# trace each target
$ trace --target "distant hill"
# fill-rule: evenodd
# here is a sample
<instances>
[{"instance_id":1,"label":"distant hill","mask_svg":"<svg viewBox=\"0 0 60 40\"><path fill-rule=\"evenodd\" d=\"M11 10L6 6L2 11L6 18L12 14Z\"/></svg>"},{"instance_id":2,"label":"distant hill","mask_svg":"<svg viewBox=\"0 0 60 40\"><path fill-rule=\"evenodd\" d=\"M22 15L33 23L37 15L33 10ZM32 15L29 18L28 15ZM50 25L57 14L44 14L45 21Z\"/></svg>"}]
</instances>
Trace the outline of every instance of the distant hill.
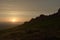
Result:
<instances>
[{"instance_id":1,"label":"distant hill","mask_svg":"<svg viewBox=\"0 0 60 40\"><path fill-rule=\"evenodd\" d=\"M18 25L24 24L21 22L17 23L19 22L14 23L10 22L0 22L0 30L2 30L12 28Z\"/></svg>"},{"instance_id":2,"label":"distant hill","mask_svg":"<svg viewBox=\"0 0 60 40\"><path fill-rule=\"evenodd\" d=\"M25 22L25 23L14 28L2 31L1 32L2 35L1 35L0 39L3 40L60 40L60 10L59 8L58 12L51 15L45 16L47 15L43 15L43 14L38 17L37 16L34 20L34 18L29 21L30 22Z\"/></svg>"}]
</instances>

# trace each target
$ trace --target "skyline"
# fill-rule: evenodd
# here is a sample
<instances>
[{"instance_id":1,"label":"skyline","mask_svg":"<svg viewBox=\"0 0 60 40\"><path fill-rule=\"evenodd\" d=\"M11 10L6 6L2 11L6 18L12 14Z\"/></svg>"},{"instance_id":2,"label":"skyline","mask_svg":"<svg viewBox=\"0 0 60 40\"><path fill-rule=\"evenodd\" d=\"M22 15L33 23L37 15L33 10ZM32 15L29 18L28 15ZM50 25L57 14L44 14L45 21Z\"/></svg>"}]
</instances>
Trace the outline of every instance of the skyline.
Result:
<instances>
[{"instance_id":1,"label":"skyline","mask_svg":"<svg viewBox=\"0 0 60 40\"><path fill-rule=\"evenodd\" d=\"M60 7L60 0L0 0L0 22L9 22L9 20L14 18L18 20L18 22L23 22L28 21L32 18L34 18L40 15L41 14L46 14L47 15L57 12L57 11Z\"/></svg>"}]
</instances>

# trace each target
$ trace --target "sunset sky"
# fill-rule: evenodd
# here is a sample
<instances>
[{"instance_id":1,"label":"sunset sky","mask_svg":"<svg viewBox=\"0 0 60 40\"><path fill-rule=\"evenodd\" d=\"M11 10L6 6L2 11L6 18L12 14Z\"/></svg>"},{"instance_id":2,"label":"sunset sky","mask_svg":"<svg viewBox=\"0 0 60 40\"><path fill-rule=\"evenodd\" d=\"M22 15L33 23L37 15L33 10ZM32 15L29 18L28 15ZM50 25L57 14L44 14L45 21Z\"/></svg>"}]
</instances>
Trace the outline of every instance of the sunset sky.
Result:
<instances>
[{"instance_id":1,"label":"sunset sky","mask_svg":"<svg viewBox=\"0 0 60 40\"><path fill-rule=\"evenodd\" d=\"M30 20L32 18L34 18L40 15L41 14L48 14L46 15L51 14L57 12L58 8L60 8L60 0L0 0L0 22L9 22L15 20L18 22L24 22Z\"/></svg>"}]
</instances>

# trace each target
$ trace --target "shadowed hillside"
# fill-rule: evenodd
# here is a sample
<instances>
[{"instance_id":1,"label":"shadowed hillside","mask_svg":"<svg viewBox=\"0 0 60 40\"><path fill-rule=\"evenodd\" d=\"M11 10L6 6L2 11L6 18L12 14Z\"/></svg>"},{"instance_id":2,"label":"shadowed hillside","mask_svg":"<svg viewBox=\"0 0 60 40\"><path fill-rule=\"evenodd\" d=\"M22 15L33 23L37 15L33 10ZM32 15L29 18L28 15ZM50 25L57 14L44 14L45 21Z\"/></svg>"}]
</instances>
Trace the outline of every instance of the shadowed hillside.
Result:
<instances>
[{"instance_id":1,"label":"shadowed hillside","mask_svg":"<svg viewBox=\"0 0 60 40\"><path fill-rule=\"evenodd\" d=\"M44 15L43 14L38 17L37 16L34 20L34 18L29 21L30 22L25 22L24 24L20 25L15 28L10 29L2 31L1 31L0 35L1 33L0 39L3 40L60 40L60 10L59 8L58 12L48 16Z\"/></svg>"}]
</instances>

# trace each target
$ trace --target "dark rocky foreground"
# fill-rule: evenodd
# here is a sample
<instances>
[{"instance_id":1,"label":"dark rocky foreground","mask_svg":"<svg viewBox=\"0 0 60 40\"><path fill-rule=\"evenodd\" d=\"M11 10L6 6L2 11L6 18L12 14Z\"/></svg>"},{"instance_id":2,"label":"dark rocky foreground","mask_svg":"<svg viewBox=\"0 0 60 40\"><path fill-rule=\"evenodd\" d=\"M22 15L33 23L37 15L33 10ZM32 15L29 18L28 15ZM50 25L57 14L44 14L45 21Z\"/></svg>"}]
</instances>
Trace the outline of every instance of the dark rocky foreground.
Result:
<instances>
[{"instance_id":1,"label":"dark rocky foreground","mask_svg":"<svg viewBox=\"0 0 60 40\"><path fill-rule=\"evenodd\" d=\"M60 40L60 10L59 8L58 12L48 16L44 15L39 15L41 16L34 18L36 19L32 19L28 22L25 22L25 23L14 28L0 31L0 40Z\"/></svg>"}]
</instances>

